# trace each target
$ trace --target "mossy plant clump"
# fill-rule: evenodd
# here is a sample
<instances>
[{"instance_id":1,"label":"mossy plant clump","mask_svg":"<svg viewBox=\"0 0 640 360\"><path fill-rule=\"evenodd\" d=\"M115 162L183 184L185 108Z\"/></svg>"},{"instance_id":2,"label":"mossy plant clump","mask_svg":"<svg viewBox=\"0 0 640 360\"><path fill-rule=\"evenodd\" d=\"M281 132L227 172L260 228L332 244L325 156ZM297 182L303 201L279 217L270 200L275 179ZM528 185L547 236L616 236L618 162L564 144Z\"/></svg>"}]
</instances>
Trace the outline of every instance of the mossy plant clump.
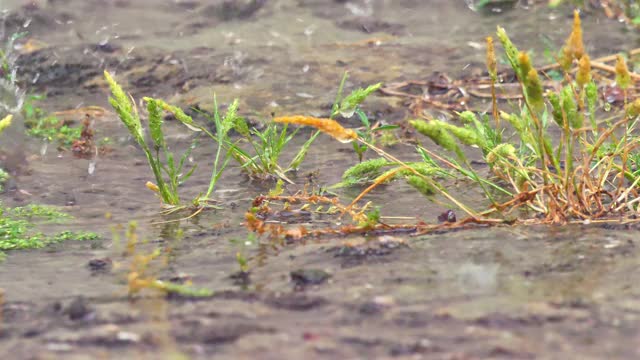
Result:
<instances>
[{"instance_id":1,"label":"mossy plant clump","mask_svg":"<svg viewBox=\"0 0 640 360\"><path fill-rule=\"evenodd\" d=\"M405 162L374 145L373 128L359 106L366 97L380 88L378 84L356 90L346 97L341 97L346 75L339 88L336 100L328 117L297 115L275 117L264 132L250 129L245 120L237 114L238 102L234 100L224 116L215 110L211 119L215 127L215 135L205 126L196 123L180 109L159 99L145 98L149 115L149 131L153 144L148 146L135 104L106 72L112 92L111 102L123 122L143 149L156 178L156 183L148 183L147 187L159 193L165 205L179 206L177 194L182 160L177 167L162 135L162 112L168 112L188 128L211 138L216 145L211 182L206 193L194 200L194 204L207 200L230 159L236 159L249 174L272 174L281 180L288 180L286 173L298 165L320 131L340 142L353 144L360 163L347 170L338 186L369 185L342 212L350 212L370 190L381 184L402 180L440 204L443 199L466 213L469 217L458 222L491 224L520 222L551 223L618 219L637 215L640 195L640 140L635 131L640 120L640 104L628 98L638 75L629 71L623 58L619 56L615 71L617 85L625 95L625 111L600 119L599 94L592 68L604 69L602 65L591 61L583 43L580 16L576 11L572 31L558 57L557 68L565 71L554 87L542 81L544 74L537 69L529 53L521 51L511 41L505 29L498 27L496 34L519 87L519 103L501 111L496 92L499 80L495 45L491 36L487 40L487 62L492 101L491 113L458 112L458 123L434 119L414 119L407 121L416 131L435 143L437 151L418 144L415 148L423 161ZM312 126L317 130L302 148L289 167L280 167L277 160L284 147L294 135L287 130L286 125ZM488 200L488 209L474 209L464 204L443 179L469 182L479 188ZM247 223L256 231L272 231L281 234L287 232L249 214ZM358 114L365 130L346 128L332 117L339 114L347 117ZM370 148L381 158L363 161L363 153ZM471 161L470 151L480 155L483 161ZM228 134L235 129L241 140L234 139ZM242 149L241 144L252 146L255 153Z\"/></svg>"},{"instance_id":2,"label":"mossy plant clump","mask_svg":"<svg viewBox=\"0 0 640 360\"><path fill-rule=\"evenodd\" d=\"M614 70L617 85L625 94L625 110L600 119L598 87L592 75L591 61L584 48L580 16L576 11L572 31L558 58L560 68L564 70L564 80L553 90L544 88L540 76L528 54L517 49L503 28L498 27L497 36L520 86L521 101L517 110L500 111L496 95L492 89L492 114L465 112L458 113L460 125L436 119L408 121L418 132L433 141L440 150L435 151L419 145L417 149L429 171L421 171L413 164L405 163L378 149L383 159L372 160L354 166L345 172L341 185L352 185L364 182L374 183L356 198L355 202L377 185L403 176L407 182L423 193L429 195L438 194L468 214L474 222L483 221L564 223L572 221L617 221L621 218L633 219L637 216L640 193L640 141L636 129L640 120L640 105L628 97L630 87L637 75L629 72L623 57L619 56ZM481 189L491 204L485 211L471 209L449 192L435 174L472 182ZM487 38L487 65L492 87L497 85L497 61L492 38ZM481 172L478 166L472 166L467 156L470 151L479 152L488 167ZM559 128L560 137L551 136L553 125ZM397 170L383 170L390 165L397 166ZM359 136L352 141L365 142Z\"/></svg>"},{"instance_id":3,"label":"mossy plant clump","mask_svg":"<svg viewBox=\"0 0 640 360\"><path fill-rule=\"evenodd\" d=\"M70 240L81 241L94 240L99 239L99 235L92 232L87 232L63 231L52 235L48 235L38 230L38 225L44 223L58 223L68 220L71 216L52 207L41 205L29 205L22 207L5 207L0 204L0 255L4 256L6 251L31 249L35 249Z\"/></svg>"},{"instance_id":4,"label":"mossy plant clump","mask_svg":"<svg viewBox=\"0 0 640 360\"><path fill-rule=\"evenodd\" d=\"M411 124L446 152L434 155L443 160L441 164L480 186L493 204L484 214L512 216L515 209L525 209L534 212L524 217L555 223L634 216L638 210L640 174L636 162L640 140L635 131L640 120L634 101L626 105L626 111L602 120L597 119L598 90L592 76L590 60L584 49L579 13L575 12L573 29L559 57L559 62L565 73L565 82L556 90L544 90L537 72L527 54L518 50L503 28L498 27L497 35L505 50L506 56L521 86L522 102L518 112L494 111L498 116L495 129L487 127L488 115L478 113L484 120L477 120L477 115L469 112L459 114L463 127L437 120L413 120ZM490 170L490 176L481 177L468 163L463 147L474 147L480 149ZM617 84L625 93L633 80L623 58L619 56L615 70ZM496 62L491 38L488 42L488 65ZM561 136L559 140L550 135L552 125L559 128ZM499 120L507 121L509 127L500 127ZM496 71L489 66L490 75ZM494 94L493 103L497 103Z\"/></svg>"},{"instance_id":5,"label":"mossy plant clump","mask_svg":"<svg viewBox=\"0 0 640 360\"><path fill-rule=\"evenodd\" d=\"M287 116L277 117L262 130L250 128L246 120L238 114L239 100L235 100L229 105L225 114L220 113L215 96L213 114L205 114L216 131L210 131L207 127L196 122L180 108L169 104L160 99L146 97L143 99L147 106L148 120L148 129L144 128L135 103L106 70L104 74L111 91L110 102L121 120L145 154L155 179L146 183L147 188L157 193L169 213L187 207L179 196L179 188L193 173L195 166L187 171L183 171L187 159L195 146L195 142L177 161L165 140L163 129L163 113L169 113L190 130L207 136L215 145L209 188L192 200L196 214L206 207L214 207L212 197L217 183L223 174L231 159L235 160L243 171L252 178L263 179L278 179L293 183L287 174L298 169L311 146L321 132L316 130L297 151L287 166L282 166L279 161L287 146L299 130L289 131L288 123L312 125L344 142L350 142L361 135L373 142L373 132L395 128L394 126L380 126L372 127L359 106L369 95L380 88L380 83L364 88L359 88L343 98L342 91L347 75L343 76L331 114L327 120L308 116ZM362 132L344 128L331 117L336 115L351 116L357 112L366 129ZM361 160L363 154L371 144L366 142L354 148ZM233 137L230 134L233 129L240 137ZM150 134L151 141L147 140L146 131Z\"/></svg>"},{"instance_id":6,"label":"mossy plant clump","mask_svg":"<svg viewBox=\"0 0 640 360\"><path fill-rule=\"evenodd\" d=\"M48 113L42 108L37 106L37 102L45 98L39 95L31 95L26 97L22 110L27 135L41 139L58 147L63 148L70 148L74 142L80 139L82 131L82 126L72 126L66 123L54 115Z\"/></svg>"},{"instance_id":7,"label":"mossy plant clump","mask_svg":"<svg viewBox=\"0 0 640 360\"><path fill-rule=\"evenodd\" d=\"M289 165L285 168L281 167L278 162L286 146L295 135L296 131L290 133L286 126L280 128L274 124L269 124L265 130L250 129L245 119L237 114L239 103L237 99L230 104L225 114L219 113L217 101L214 96L214 114L206 114L216 131L212 132L205 126L197 123L179 107L171 105L160 99L145 97L149 119L148 130L151 140L147 140L138 111L134 103L108 72L105 71L105 77L110 86L112 95L109 100L121 120L135 140L142 147L156 182L147 182L147 187L158 194L164 206L171 212L186 208L179 195L179 189L195 170L195 164L189 171L183 171L187 159L196 145L195 139L190 148L181 155L180 159L176 160L165 139L163 127L163 117L165 112L171 114L186 127L197 134L204 134L214 143L213 164L209 185L205 192L198 195L192 202L198 212L207 207L216 207L212 198L217 183L232 159L236 160L241 167L251 177L264 179L272 176L291 182L286 176L287 172L297 169L317 135L315 134L303 145ZM232 139L229 134L233 130L241 135L240 139ZM241 147L241 143L248 143L254 152L245 150Z\"/></svg>"}]
</instances>

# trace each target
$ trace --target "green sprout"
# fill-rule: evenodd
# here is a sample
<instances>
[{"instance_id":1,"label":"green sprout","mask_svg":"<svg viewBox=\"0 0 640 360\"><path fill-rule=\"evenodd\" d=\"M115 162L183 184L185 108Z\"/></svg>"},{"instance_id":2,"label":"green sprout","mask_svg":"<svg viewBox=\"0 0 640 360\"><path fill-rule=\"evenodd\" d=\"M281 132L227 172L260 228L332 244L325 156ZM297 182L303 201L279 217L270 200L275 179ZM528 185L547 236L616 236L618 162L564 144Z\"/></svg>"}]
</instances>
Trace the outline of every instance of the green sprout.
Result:
<instances>
[{"instance_id":1,"label":"green sprout","mask_svg":"<svg viewBox=\"0 0 640 360\"><path fill-rule=\"evenodd\" d=\"M181 204L178 189L194 172L195 165L185 173L183 171L186 161L194 147L193 143L177 161L174 155L169 149L165 140L162 127L163 123L162 114L166 107L165 103L157 99L146 98L147 108L149 116L149 131L152 142L150 145L145 138L143 127L135 104L116 82L106 70L104 74L111 89L112 96L108 99L121 120L135 140L145 153L147 160L155 178L155 183L148 183L148 187L156 191L164 204L170 207L177 207ZM182 121L187 127L192 120L188 117L188 121Z\"/></svg>"}]
</instances>

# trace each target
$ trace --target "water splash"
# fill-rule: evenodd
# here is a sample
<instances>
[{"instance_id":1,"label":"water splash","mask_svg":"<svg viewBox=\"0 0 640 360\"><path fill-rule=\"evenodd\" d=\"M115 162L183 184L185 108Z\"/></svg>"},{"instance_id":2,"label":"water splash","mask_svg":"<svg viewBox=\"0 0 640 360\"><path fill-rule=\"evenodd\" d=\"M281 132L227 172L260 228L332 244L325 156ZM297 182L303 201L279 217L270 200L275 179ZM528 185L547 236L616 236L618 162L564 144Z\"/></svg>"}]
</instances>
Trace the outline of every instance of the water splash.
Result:
<instances>
[{"instance_id":1,"label":"water splash","mask_svg":"<svg viewBox=\"0 0 640 360\"><path fill-rule=\"evenodd\" d=\"M17 114L21 110L24 103L25 97L25 92L22 90L13 82L8 81L4 79L0 79L0 114L5 113Z\"/></svg>"},{"instance_id":2,"label":"water splash","mask_svg":"<svg viewBox=\"0 0 640 360\"><path fill-rule=\"evenodd\" d=\"M355 16L368 17L373 15L373 8L371 0L364 0L362 4L357 4L353 2L346 2L345 7Z\"/></svg>"},{"instance_id":3,"label":"water splash","mask_svg":"<svg viewBox=\"0 0 640 360\"><path fill-rule=\"evenodd\" d=\"M456 277L461 287L470 293L491 293L495 291L498 286L498 278L499 264L478 264L469 262L461 265L456 273Z\"/></svg>"},{"instance_id":4,"label":"water splash","mask_svg":"<svg viewBox=\"0 0 640 360\"><path fill-rule=\"evenodd\" d=\"M96 159L94 159L90 161L88 167L88 173L89 175L93 175L95 173L96 167L96 163L97 163ZM97 159L97 156L96 157Z\"/></svg>"},{"instance_id":5,"label":"water splash","mask_svg":"<svg viewBox=\"0 0 640 360\"><path fill-rule=\"evenodd\" d=\"M18 68L16 64L19 55L15 53L15 42L25 34L23 33L15 33L7 37L5 23L8 12L4 11L0 20L0 43L4 44L2 52L3 56L0 60L0 116L4 113L16 114L21 111L25 98L25 93L17 84L17 72Z\"/></svg>"}]
</instances>

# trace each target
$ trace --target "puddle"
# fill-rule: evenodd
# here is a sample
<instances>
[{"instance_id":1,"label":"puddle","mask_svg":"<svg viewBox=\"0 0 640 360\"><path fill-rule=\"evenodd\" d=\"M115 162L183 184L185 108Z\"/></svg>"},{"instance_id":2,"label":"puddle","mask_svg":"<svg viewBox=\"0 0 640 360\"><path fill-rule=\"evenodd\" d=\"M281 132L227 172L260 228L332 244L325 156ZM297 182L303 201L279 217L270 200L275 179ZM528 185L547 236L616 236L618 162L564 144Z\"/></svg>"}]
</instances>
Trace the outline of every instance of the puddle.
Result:
<instances>
[{"instance_id":1,"label":"puddle","mask_svg":"<svg viewBox=\"0 0 640 360\"><path fill-rule=\"evenodd\" d=\"M0 354L12 359L109 357L138 358L302 358L586 358L639 358L640 289L635 280L640 257L636 244L638 229L595 226L486 228L414 237L325 238L298 245L280 246L261 239L260 245L242 245L248 238L242 224L251 199L274 186L248 179L235 167L225 173L214 195L226 206L178 224L159 224L159 200L143 186L152 177L146 161L112 113L95 120L96 135L113 138L113 152L99 158L92 176L88 172L90 162L50 148L41 156L41 143L32 139L18 140L25 164L15 183L25 193L3 194L5 204L43 203L61 207L76 218L63 228L87 229L104 235L98 243L67 243L36 251L12 252L0 266L0 288L4 290L0 335ZM157 96L178 104L210 108L214 92L222 105L239 96L242 112L253 121L296 112L320 116L328 113L343 71L351 72L346 90L372 83L424 79L438 71L457 78L484 68L483 40L501 23L521 48L544 53L546 38L559 47L570 30L570 10L516 10L489 16L471 12L463 1L371 0L349 1L290 0L272 1L131 1L67 0L31 2L4 0L6 25L25 29L41 48L19 59L21 79L48 98L42 105L51 112L93 105L109 108L102 71L107 68L134 97ZM171 249L167 264L158 271L161 279L188 278L196 285L216 290L216 296L196 301L148 295L136 301L127 300L123 249L112 241L113 226L138 221L142 250ZM300 190L311 172L316 183L326 185L338 183L343 170L358 161L351 147L321 136L286 191ZM407 185L374 190L367 198L382 207L382 216L411 216L433 223L445 208L417 197ZM583 20L587 49L594 57L632 48L637 37L596 13L587 13ZM199 168L181 195L187 200L206 190L214 146L204 143L192 155ZM401 121L410 113L399 98L375 96L365 103L374 120ZM239 270L235 255L239 250L254 259L248 282L229 278ZM301 269L328 276L317 283L297 287L291 276ZM182 150L190 143L185 130L168 121L172 146ZM391 152L405 159L414 156L412 146L396 145ZM357 195L358 189L342 189L337 192L346 202ZM95 266L108 258L117 268L95 272ZM480 203L478 194L464 193L471 205ZM305 137L299 137L292 148L301 145Z\"/></svg>"}]
</instances>

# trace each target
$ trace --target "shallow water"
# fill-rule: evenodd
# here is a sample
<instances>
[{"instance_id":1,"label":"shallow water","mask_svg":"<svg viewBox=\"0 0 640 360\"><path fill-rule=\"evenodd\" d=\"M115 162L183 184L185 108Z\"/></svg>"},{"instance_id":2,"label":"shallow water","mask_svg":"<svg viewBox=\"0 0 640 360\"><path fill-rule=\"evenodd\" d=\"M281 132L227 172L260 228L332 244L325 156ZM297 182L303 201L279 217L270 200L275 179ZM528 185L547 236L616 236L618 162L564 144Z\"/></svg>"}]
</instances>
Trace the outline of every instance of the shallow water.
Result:
<instances>
[{"instance_id":1,"label":"shallow water","mask_svg":"<svg viewBox=\"0 0 640 360\"><path fill-rule=\"evenodd\" d=\"M87 229L103 234L105 240L92 244L72 242L41 250L10 253L0 267L0 286L4 291L4 330L0 335L0 352L15 358L113 356L157 358L181 353L190 357L331 358L417 357L432 358L637 358L640 289L633 276L640 266L635 229L591 226L486 228L414 237L393 236L394 247L372 235L364 245L344 246L364 239L325 238L303 244L280 246L263 239L260 245L239 246L248 238L242 223L252 198L274 186L246 178L235 166L225 174L215 194L225 207L179 224L160 224L159 201L143 185L152 177L143 155L132 143L113 113L95 120L96 135L114 138L113 152L98 158L95 173L88 175L89 161L50 149L40 156L41 144L31 139L23 146L28 165L17 177L17 187L25 192L2 195L6 204L42 203L61 206L77 218L72 223L49 229ZM570 28L570 10L517 10L489 16L470 11L463 1L258 1L254 12L250 1L238 1L234 20L220 18L224 1L41 1L38 9L20 9L24 1L4 0L0 7L16 11L8 23L27 27L31 36L46 48L20 58L22 76L35 90L49 95L44 107L54 111L89 105L107 106L107 90L100 74L106 67L135 96L159 96L184 105L210 106L213 92L222 104L240 96L242 112L253 120L268 118L270 113L326 115L343 70L351 73L347 89L371 83L423 79L437 70L459 78L484 67L483 39L501 23L521 48L540 53L545 50L544 36L559 47ZM112 241L112 227L137 220L141 237L149 241L138 250L144 254L156 248L171 249L167 265L158 269L161 279L189 277L196 285L214 289L219 295L200 301L148 297L131 303L126 298L125 275L130 258L123 255L122 244ZM287 191L300 190L311 171L317 184L332 185L356 159L348 146L321 136ZM366 198L381 206L383 216L412 216L432 223L445 207L425 201L403 185L376 190ZM638 35L595 13L584 16L586 48L596 57L633 47ZM401 122L410 113L398 98L374 96L365 104L377 121ZM200 167L183 192L186 200L206 189L214 145L204 143L192 156ZM315 268L331 275L326 283L299 288L292 283L290 271ZM229 276L238 270L236 254L239 250L254 258L250 284L237 286ZM181 150L188 145L187 130L168 122L173 147ZM89 271L89 260L110 258L117 266L106 274ZM69 319L76 297L86 297L86 313L78 319ZM460 185L455 189L469 204L480 205L481 198ZM411 145L397 145L389 151L408 160L414 156ZM359 192L348 188L337 192L346 203Z\"/></svg>"}]
</instances>

